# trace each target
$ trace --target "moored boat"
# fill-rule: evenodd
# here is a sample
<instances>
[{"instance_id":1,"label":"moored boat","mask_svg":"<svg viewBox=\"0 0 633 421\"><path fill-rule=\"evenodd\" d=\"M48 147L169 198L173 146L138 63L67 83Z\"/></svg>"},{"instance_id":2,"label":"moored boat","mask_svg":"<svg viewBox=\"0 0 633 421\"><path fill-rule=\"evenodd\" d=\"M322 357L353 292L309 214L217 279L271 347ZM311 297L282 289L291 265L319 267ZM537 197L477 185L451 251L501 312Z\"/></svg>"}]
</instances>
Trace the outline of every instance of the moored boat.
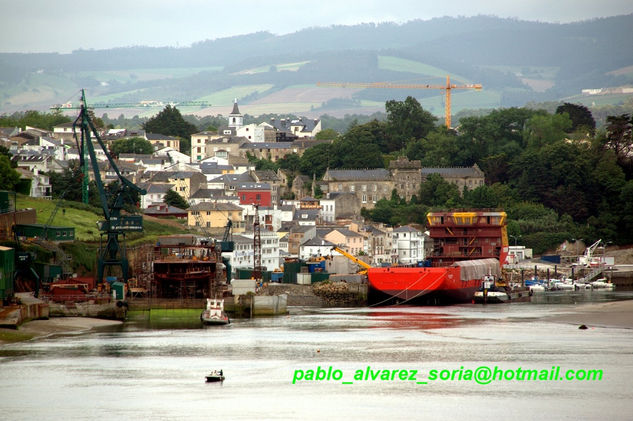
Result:
<instances>
[{"instance_id":1,"label":"moored boat","mask_svg":"<svg viewBox=\"0 0 633 421\"><path fill-rule=\"evenodd\" d=\"M473 297L474 303L479 304L486 304L503 303L507 302L511 299L505 291L476 291Z\"/></svg>"},{"instance_id":2,"label":"moored boat","mask_svg":"<svg viewBox=\"0 0 633 421\"><path fill-rule=\"evenodd\" d=\"M230 323L230 319L224 310L224 300L210 299L208 298L205 310L201 313L200 318L203 324L208 325L225 325Z\"/></svg>"},{"instance_id":3,"label":"moored boat","mask_svg":"<svg viewBox=\"0 0 633 421\"><path fill-rule=\"evenodd\" d=\"M487 304L502 303L510 301L510 296L503 290L499 289L496 287L494 278L488 276L485 277L480 289L476 291L473 297L473 302L477 304Z\"/></svg>"},{"instance_id":4,"label":"moored boat","mask_svg":"<svg viewBox=\"0 0 633 421\"><path fill-rule=\"evenodd\" d=\"M614 290L616 285L612 284L614 283L608 282L606 278L602 278L590 283L590 284L594 290L598 289L603 290Z\"/></svg>"}]
</instances>

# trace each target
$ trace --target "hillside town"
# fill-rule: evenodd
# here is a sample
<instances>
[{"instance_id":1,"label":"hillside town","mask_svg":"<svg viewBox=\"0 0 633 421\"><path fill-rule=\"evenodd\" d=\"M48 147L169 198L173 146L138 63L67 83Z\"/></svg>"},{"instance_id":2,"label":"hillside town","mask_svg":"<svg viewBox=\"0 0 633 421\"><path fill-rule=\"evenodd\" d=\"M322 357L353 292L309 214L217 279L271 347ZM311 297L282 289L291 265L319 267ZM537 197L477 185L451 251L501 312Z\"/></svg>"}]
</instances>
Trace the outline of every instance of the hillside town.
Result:
<instances>
[{"instance_id":1,"label":"hillside town","mask_svg":"<svg viewBox=\"0 0 633 421\"><path fill-rule=\"evenodd\" d=\"M334 246L375 266L414 265L424 260L429 243L423 227L410 225L396 227L366 222L361 215L361 209L372 209L378 200L391 198L393 192L408 200L419 191L420 186L430 174L438 174L461 190L475 188L484 184L484 173L477 166L450 168L425 168L417 161L401 157L391 162L387 169L328 169L321 180L278 170L257 170L248 157L276 161L290 154L302 155L305 150L317 144L331 141L314 139L323 127L318 119L272 119L268 122L246 125L236 99L225 125L215 132L204 131L191 135L191 155L180 152L180 140L176 137L136 130L114 129L106 130L100 135L106 143L125 138L144 138L155 148L152 154L121 153L115 161L122 175L148 192L140 198L139 207L146 216L186 220L186 225L210 238L221 238L229 221L236 247L229 255L232 269L252 268L254 264L253 226L257 214L261 228L261 266L266 271L280 270L286 258L308 259L337 255ZM73 136L72 122L54 126L53 132L27 126L24 130L16 128L1 128L0 141L10 152L21 176L31 180L31 196L52 199L52 189L48 173L62 171L80 156ZM102 180L106 184L118 178L100 147L94 146ZM165 204L165 196L171 191L178 193L189 205L186 210Z\"/></svg>"}]
</instances>

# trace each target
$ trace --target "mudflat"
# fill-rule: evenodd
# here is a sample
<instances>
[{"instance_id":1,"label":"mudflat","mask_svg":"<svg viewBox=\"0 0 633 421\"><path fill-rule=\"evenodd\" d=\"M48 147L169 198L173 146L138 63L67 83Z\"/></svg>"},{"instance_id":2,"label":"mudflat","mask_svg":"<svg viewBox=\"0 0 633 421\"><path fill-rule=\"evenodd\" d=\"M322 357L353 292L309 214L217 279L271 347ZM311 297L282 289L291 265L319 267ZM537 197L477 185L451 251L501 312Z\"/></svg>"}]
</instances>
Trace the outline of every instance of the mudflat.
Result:
<instances>
[{"instance_id":1,"label":"mudflat","mask_svg":"<svg viewBox=\"0 0 633 421\"><path fill-rule=\"evenodd\" d=\"M569 313L562 314L548 317L548 320L553 322L568 323L583 325L590 327L600 327L633 328L633 300L627 300L623 301L619 301L603 303L596 303L581 305Z\"/></svg>"},{"instance_id":2,"label":"mudflat","mask_svg":"<svg viewBox=\"0 0 633 421\"><path fill-rule=\"evenodd\" d=\"M16 329L0 329L0 345L18 340L25 340L57 334L77 334L85 332L95 328L118 325L122 324L122 321L100 319L84 317L56 317L45 320L34 320L23 324Z\"/></svg>"}]
</instances>

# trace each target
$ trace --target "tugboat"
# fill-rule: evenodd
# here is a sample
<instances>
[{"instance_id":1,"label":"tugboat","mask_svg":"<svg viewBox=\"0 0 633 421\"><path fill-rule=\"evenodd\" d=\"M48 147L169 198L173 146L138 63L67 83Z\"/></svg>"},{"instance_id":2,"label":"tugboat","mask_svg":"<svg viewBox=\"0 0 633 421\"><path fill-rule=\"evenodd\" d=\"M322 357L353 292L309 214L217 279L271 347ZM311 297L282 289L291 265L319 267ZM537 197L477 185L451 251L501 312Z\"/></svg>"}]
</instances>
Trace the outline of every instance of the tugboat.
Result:
<instances>
[{"instance_id":1,"label":"tugboat","mask_svg":"<svg viewBox=\"0 0 633 421\"><path fill-rule=\"evenodd\" d=\"M207 298L206 309L201 313L200 318L203 324L208 325L225 325L230 323L230 320L228 316L224 311L224 300L220 300Z\"/></svg>"},{"instance_id":2,"label":"tugboat","mask_svg":"<svg viewBox=\"0 0 633 421\"><path fill-rule=\"evenodd\" d=\"M473 302L481 304L494 303L503 303L509 301L510 299L509 295L505 291L501 290L496 286L495 282L494 277L490 276L486 276L483 281L480 290L476 291L473 297Z\"/></svg>"},{"instance_id":3,"label":"tugboat","mask_svg":"<svg viewBox=\"0 0 633 421\"><path fill-rule=\"evenodd\" d=\"M206 376L206 382L222 382L225 380L225 376L223 374L223 370L213 370L211 373Z\"/></svg>"}]
</instances>

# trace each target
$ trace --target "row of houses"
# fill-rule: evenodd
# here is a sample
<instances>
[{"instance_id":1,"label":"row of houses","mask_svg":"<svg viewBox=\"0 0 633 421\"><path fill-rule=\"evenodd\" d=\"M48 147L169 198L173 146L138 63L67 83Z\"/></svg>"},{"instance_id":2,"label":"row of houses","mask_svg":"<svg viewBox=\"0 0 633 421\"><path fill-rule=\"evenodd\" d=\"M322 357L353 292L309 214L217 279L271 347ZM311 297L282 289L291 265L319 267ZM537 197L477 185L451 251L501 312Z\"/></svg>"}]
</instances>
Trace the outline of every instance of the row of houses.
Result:
<instances>
[{"instance_id":1,"label":"row of houses","mask_svg":"<svg viewBox=\"0 0 633 421\"><path fill-rule=\"evenodd\" d=\"M120 154L114 163L121 174L147 191L139 204L147 216L178 218L208 235L218 238L231 220L236 248L230 257L233 268L253 267L254 242L252 228L257 217L262 228L262 264L269 270L278 269L284 257L310 258L331 255L335 246L357 256L363 256L372 264L414 264L424 259L425 237L421 230L413 226L395 227L365 224L360 215L363 208L372 209L380 199L389 199L393 191L408 200L419 191L420 186L430 174L437 173L460 188L471 189L484 184L484 174L476 165L469 168L423 168L419 161L411 161L404 157L391 161L387 169L328 169L321 180L282 171L256 170L247 157L252 156L276 160L291 153L299 155L319 142L313 138L321 129L320 121L311 119L280 119L258 124L245 125L236 101L226 126L213 133L202 132L191 135L191 154L180 153L180 139L141 131L111 130L101 136L107 142L128 137L141 137L149 141L155 149L152 154ZM14 154L13 159L23 176L32 178L32 196L50 198L51 191L47 173L63 171L71 160L79 158L72 132L72 124L62 124L50 132L30 127L25 130L7 129L0 130L0 141ZM118 178L101 148L95 146L100 173L105 183ZM163 203L169 191L177 192L189 205L188 209L180 209ZM317 186L324 193L322 198L313 198Z\"/></svg>"}]
</instances>

